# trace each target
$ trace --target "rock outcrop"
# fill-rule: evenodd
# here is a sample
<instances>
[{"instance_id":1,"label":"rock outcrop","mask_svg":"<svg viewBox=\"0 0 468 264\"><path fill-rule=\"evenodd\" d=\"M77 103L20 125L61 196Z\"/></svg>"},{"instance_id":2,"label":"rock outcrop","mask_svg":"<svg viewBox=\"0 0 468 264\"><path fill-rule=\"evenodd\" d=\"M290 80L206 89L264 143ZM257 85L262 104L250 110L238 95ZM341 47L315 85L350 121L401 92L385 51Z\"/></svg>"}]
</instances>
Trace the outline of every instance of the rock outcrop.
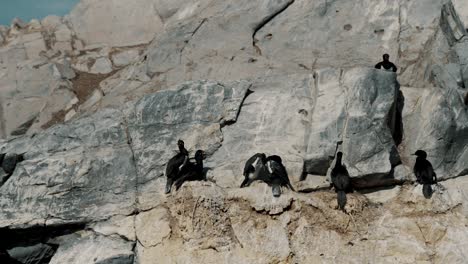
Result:
<instances>
[{"instance_id":1,"label":"rock outcrop","mask_svg":"<svg viewBox=\"0 0 468 264\"><path fill-rule=\"evenodd\" d=\"M10 174L0 168L0 238L0 256L23 263L199 263L458 263L466 260L463 249L468 231L468 130L468 62L467 3L457 0L401 1L377 0L311 2L298 0L220 1L143 0L131 4L120 0L82 0L69 16L53 16L27 23L15 20L10 27L0 27L0 156L22 154L23 159ZM297 192L286 190L275 199L266 183L256 182L249 188L239 188L244 162L257 151L281 156ZM179 190L164 195L166 161L176 152L178 139L183 139L191 157L200 148L208 155L205 163L206 181L185 183ZM341 150L356 191L348 195L345 213L336 209L336 194L330 190L327 174L337 150ZM425 149L441 182L435 185L432 199L425 199L412 173L416 149ZM388 53L399 69L397 73L373 69L383 53Z\"/></svg>"}]
</instances>

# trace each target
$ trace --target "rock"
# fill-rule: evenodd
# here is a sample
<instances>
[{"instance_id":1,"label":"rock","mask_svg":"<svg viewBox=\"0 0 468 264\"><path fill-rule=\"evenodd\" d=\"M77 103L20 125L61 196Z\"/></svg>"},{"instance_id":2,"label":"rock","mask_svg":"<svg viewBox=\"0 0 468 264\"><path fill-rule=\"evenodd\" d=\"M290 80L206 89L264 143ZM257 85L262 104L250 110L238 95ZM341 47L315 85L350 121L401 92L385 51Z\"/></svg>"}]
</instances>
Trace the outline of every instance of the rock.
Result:
<instances>
[{"instance_id":1,"label":"rock","mask_svg":"<svg viewBox=\"0 0 468 264\"><path fill-rule=\"evenodd\" d=\"M236 122L223 129L223 144L213 157L207 160L207 167L212 167L211 178L219 185L223 187L239 187L243 179L242 172L246 160L256 153L261 152L270 155L274 154L281 156L290 178L293 181L298 179L302 172L305 149L304 143L307 139L310 122L309 116L312 109L312 96L310 87L313 83L313 77L310 73L303 75L274 76L255 79L249 89L253 92L248 95L243 104Z\"/></svg>"},{"instance_id":2,"label":"rock","mask_svg":"<svg viewBox=\"0 0 468 264\"><path fill-rule=\"evenodd\" d=\"M19 247L11 249L8 252L11 257L21 263L33 264L34 263L48 263L52 257L55 253L56 249L50 245L46 244L38 244L33 246L27 247Z\"/></svg>"},{"instance_id":3,"label":"rock","mask_svg":"<svg viewBox=\"0 0 468 264\"><path fill-rule=\"evenodd\" d=\"M54 32L58 26L59 27L63 23L61 17L54 15L50 15L42 19L41 23L44 28L45 29L50 33Z\"/></svg>"},{"instance_id":4,"label":"rock","mask_svg":"<svg viewBox=\"0 0 468 264\"><path fill-rule=\"evenodd\" d=\"M29 30L40 30L42 27L41 23L36 19L32 19L28 24L28 26L27 24Z\"/></svg>"},{"instance_id":5,"label":"rock","mask_svg":"<svg viewBox=\"0 0 468 264\"><path fill-rule=\"evenodd\" d=\"M82 118L64 125L54 126L45 133L37 133L21 150L29 155L26 161L21 162L10 179L2 187L2 192L5 196L0 199L0 206L5 213L0 216L0 227L8 226L14 222L18 224L36 221L58 223L72 219L86 221L90 220L99 221L116 214L129 214L133 209L135 201L135 170L132 153L128 145L121 112L113 110L108 110L97 114L92 117ZM11 199L17 195L36 195L44 197L43 199L32 199L27 202ZM71 202L79 207L70 206ZM93 120L98 123L89 123Z\"/></svg>"},{"instance_id":6,"label":"rock","mask_svg":"<svg viewBox=\"0 0 468 264\"><path fill-rule=\"evenodd\" d=\"M163 23L157 13L157 8L154 0L145 0L134 5L126 5L118 0L111 0L109 1L90 1L80 2L72 11L69 18L74 31L79 39L83 40L87 44L105 43L111 46L116 47L132 46L141 44L145 44L151 41L155 34L162 32L163 28Z\"/></svg>"},{"instance_id":7,"label":"rock","mask_svg":"<svg viewBox=\"0 0 468 264\"><path fill-rule=\"evenodd\" d=\"M103 95L102 91L99 89L95 89L91 95L84 103L80 105L80 109L89 109L96 104L102 99Z\"/></svg>"},{"instance_id":8,"label":"rock","mask_svg":"<svg viewBox=\"0 0 468 264\"><path fill-rule=\"evenodd\" d=\"M415 158L412 154L419 149L425 150L428 154L428 159L432 164L439 179L445 179L468 174L468 165L465 158L468 152L467 146L468 142L466 130L466 123L468 119L468 114L465 110L465 106L462 99L463 94L458 87L456 80L452 79L442 67L434 67L434 79L444 88L436 88L420 90L408 89L402 89L405 100L405 108L409 110L403 114L404 139L402 143L403 147L401 152L404 157L402 162L411 168L414 166Z\"/></svg>"},{"instance_id":9,"label":"rock","mask_svg":"<svg viewBox=\"0 0 468 264\"><path fill-rule=\"evenodd\" d=\"M466 2L462 0L453 0L451 1L458 16L462 23L463 21L465 28L468 28L468 7Z\"/></svg>"},{"instance_id":10,"label":"rock","mask_svg":"<svg viewBox=\"0 0 468 264\"><path fill-rule=\"evenodd\" d=\"M156 246L161 243L170 236L171 232L170 222L170 216L165 208L157 208L150 211L141 213L136 216L135 224L136 234L137 237L142 246L147 248Z\"/></svg>"},{"instance_id":11,"label":"rock","mask_svg":"<svg viewBox=\"0 0 468 264\"><path fill-rule=\"evenodd\" d=\"M132 50L128 50L117 53L112 56L112 60L114 65L118 67L126 66L127 65L131 63L136 61L138 58L140 53L138 50L130 49Z\"/></svg>"},{"instance_id":12,"label":"rock","mask_svg":"<svg viewBox=\"0 0 468 264\"><path fill-rule=\"evenodd\" d=\"M114 216L108 220L101 222L96 223L91 226L92 230L97 233L105 236L109 236L118 235L128 240L135 241L136 239L135 225L135 221L134 216Z\"/></svg>"},{"instance_id":13,"label":"rock","mask_svg":"<svg viewBox=\"0 0 468 264\"><path fill-rule=\"evenodd\" d=\"M64 122L66 122L70 120L72 118L77 114L75 110L74 109L70 109L72 110L68 111L64 118Z\"/></svg>"},{"instance_id":14,"label":"rock","mask_svg":"<svg viewBox=\"0 0 468 264\"><path fill-rule=\"evenodd\" d=\"M463 87L468 87L468 36L463 37L458 43L455 44L454 49L455 51L458 56L459 62L459 66L461 78L461 83L457 78L457 82L458 86Z\"/></svg>"},{"instance_id":15,"label":"rock","mask_svg":"<svg viewBox=\"0 0 468 264\"><path fill-rule=\"evenodd\" d=\"M3 45L6 40L6 39L3 32L0 30L0 46Z\"/></svg>"},{"instance_id":16,"label":"rock","mask_svg":"<svg viewBox=\"0 0 468 264\"><path fill-rule=\"evenodd\" d=\"M13 19L11 23L11 27L14 28L21 29L26 27L28 25L19 18L17 17Z\"/></svg>"},{"instance_id":17,"label":"rock","mask_svg":"<svg viewBox=\"0 0 468 264\"><path fill-rule=\"evenodd\" d=\"M41 33L39 32L35 32L37 33L32 33L23 35L22 37L22 41L29 59L35 59L39 58L40 54L42 51L46 51L47 49L44 39Z\"/></svg>"},{"instance_id":18,"label":"rock","mask_svg":"<svg viewBox=\"0 0 468 264\"><path fill-rule=\"evenodd\" d=\"M130 264L134 264L134 254L132 250L133 244L120 238L109 238L97 235L84 233L82 236L77 239L70 240L60 245L56 253L50 262L51 264L72 263L105 263L109 264L113 263Z\"/></svg>"},{"instance_id":19,"label":"rock","mask_svg":"<svg viewBox=\"0 0 468 264\"><path fill-rule=\"evenodd\" d=\"M451 1L450 1L443 5L440 23L440 26L446 37L448 41L452 46L456 42L460 40L464 36L468 34L464 25L458 16L456 11Z\"/></svg>"},{"instance_id":20,"label":"rock","mask_svg":"<svg viewBox=\"0 0 468 264\"><path fill-rule=\"evenodd\" d=\"M163 175L163 167L169 158L174 155L176 139L184 139L186 147L192 155L198 149L203 149L210 156L221 146L222 136L220 126L236 122L239 111L250 84L245 82L220 83L208 81L198 81L183 84L172 89L149 95L144 97L135 104L129 117L129 129L133 149L141 181L147 181ZM155 136L159 138L155 143L151 138ZM188 140L189 137L195 140L193 142Z\"/></svg>"},{"instance_id":21,"label":"rock","mask_svg":"<svg viewBox=\"0 0 468 264\"><path fill-rule=\"evenodd\" d=\"M70 63L68 60L64 60L63 63L64 64L55 63L53 67L53 71L54 76L60 79L68 79L68 80L72 79L76 77L76 75L72 68L71 67Z\"/></svg>"},{"instance_id":22,"label":"rock","mask_svg":"<svg viewBox=\"0 0 468 264\"><path fill-rule=\"evenodd\" d=\"M111 72L112 72L112 65L111 61L107 58L97 58L95 62L90 69L90 73L99 74L107 74Z\"/></svg>"},{"instance_id":23,"label":"rock","mask_svg":"<svg viewBox=\"0 0 468 264\"><path fill-rule=\"evenodd\" d=\"M284 67L292 67L299 69L301 64L313 69L329 67L338 68L346 67L373 66L380 59L383 53L389 53L391 58L396 57L398 47L394 44L398 41L399 31L399 6L398 2L381 1L371 2L364 0L350 2L346 1L320 2L303 2L291 1L289 7L276 15L274 19L261 26L253 35L253 41L260 51L261 55L281 62ZM366 49L356 49L355 46L366 46ZM354 14L349 16L342 14ZM328 43L336 43L329 46Z\"/></svg>"},{"instance_id":24,"label":"rock","mask_svg":"<svg viewBox=\"0 0 468 264\"><path fill-rule=\"evenodd\" d=\"M395 115L392 105L396 103L396 99L398 88L394 74L379 70L355 69L343 73L338 81L332 81L330 85L337 84L342 85L345 100L345 104L338 104L345 108L337 111L338 119L331 119L332 123L322 131L312 132L315 136L310 139L309 149L317 149L313 142L320 142L322 138L329 138L327 143L318 143L325 145L325 152L321 159L325 162L327 157L334 156L338 141L343 141L341 150L344 154L343 161L346 166L355 186L370 186L391 184L394 179L390 174L391 170L401 161L392 136L392 120ZM320 86L320 72L318 76L319 80L318 86ZM322 115L327 116L327 109ZM328 123L321 120L321 124ZM332 165L327 172L330 172ZM366 84L362 86L358 84Z\"/></svg>"}]
</instances>

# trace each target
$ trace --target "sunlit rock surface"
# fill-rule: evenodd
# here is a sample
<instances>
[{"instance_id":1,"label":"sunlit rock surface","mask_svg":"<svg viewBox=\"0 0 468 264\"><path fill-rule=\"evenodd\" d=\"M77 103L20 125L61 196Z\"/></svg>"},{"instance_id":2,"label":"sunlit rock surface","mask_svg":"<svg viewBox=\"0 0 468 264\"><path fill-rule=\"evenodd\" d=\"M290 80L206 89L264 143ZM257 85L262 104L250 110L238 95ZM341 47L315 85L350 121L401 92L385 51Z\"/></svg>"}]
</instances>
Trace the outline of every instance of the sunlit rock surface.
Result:
<instances>
[{"instance_id":1,"label":"sunlit rock surface","mask_svg":"<svg viewBox=\"0 0 468 264\"><path fill-rule=\"evenodd\" d=\"M82 0L68 16L51 16L26 23L16 19L10 26L0 26L0 155L22 154L24 161L18 162L12 174L0 167L0 256L24 263L323 263L462 263L466 261L468 205L468 3L462 0L394 1L390 0L328 1L283 0L199 1L148 0L131 2L120 0ZM245 160L257 152L280 155L297 192L285 189L279 198L273 197L270 185L257 181L247 188L240 188ZM184 183L179 190L164 195L166 161L177 152L177 139L183 139L191 157L198 148L206 151L206 181ZM328 175L337 151L341 151L356 190L347 196L346 212L337 210L336 194L329 186ZM426 151L439 179L431 199L425 199L412 171L418 148ZM399 69L396 73L373 69L386 52Z\"/></svg>"}]
</instances>

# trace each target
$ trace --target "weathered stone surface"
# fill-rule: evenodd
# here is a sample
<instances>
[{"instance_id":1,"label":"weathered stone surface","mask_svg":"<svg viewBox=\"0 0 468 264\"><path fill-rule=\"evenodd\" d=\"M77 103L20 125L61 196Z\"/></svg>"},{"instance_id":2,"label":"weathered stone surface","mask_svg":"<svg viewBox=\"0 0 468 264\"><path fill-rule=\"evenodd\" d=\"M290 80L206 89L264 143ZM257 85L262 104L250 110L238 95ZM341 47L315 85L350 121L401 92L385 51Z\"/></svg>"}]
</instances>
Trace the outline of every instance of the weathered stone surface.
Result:
<instances>
[{"instance_id":1,"label":"weathered stone surface","mask_svg":"<svg viewBox=\"0 0 468 264\"><path fill-rule=\"evenodd\" d=\"M183 139L191 155L198 149L202 149L209 155L213 154L220 146L223 139L223 135L220 130L221 126L229 123L236 122L239 111L250 84L245 82L220 83L208 81L200 81L191 83L186 83L169 90L165 90L155 94L144 97L135 104L129 118L129 131L139 175L141 181L147 181L163 175L163 167L167 161L175 152L177 139ZM158 140L154 141L155 136Z\"/></svg>"},{"instance_id":2,"label":"weathered stone surface","mask_svg":"<svg viewBox=\"0 0 468 264\"><path fill-rule=\"evenodd\" d=\"M112 65L111 61L107 58L98 58L91 67L90 69L90 73L99 74L106 74L111 72L112 70Z\"/></svg>"},{"instance_id":3,"label":"weathered stone surface","mask_svg":"<svg viewBox=\"0 0 468 264\"><path fill-rule=\"evenodd\" d=\"M137 50L130 49L132 50L127 50L120 52L117 53L112 56L112 60L114 65L118 67L126 66L127 65L133 62L137 61L138 58L140 54L141 53Z\"/></svg>"},{"instance_id":4,"label":"weathered stone surface","mask_svg":"<svg viewBox=\"0 0 468 264\"><path fill-rule=\"evenodd\" d=\"M51 263L360 263L463 263L465 259L468 207L467 109L463 102L467 92L468 61L465 2L457 0L395 1L385 0L333 1L317 2L292 0L222 1L143 0L130 4L122 0L83 0L70 16L50 18L0 30L0 88L0 138L0 153L25 153L25 159L0 188L0 233L27 248L40 242L59 247ZM297 193L284 189L281 198L274 198L267 183L255 182L249 188L239 189L244 163L255 151L281 155ZM176 150L175 141L184 139L191 155L199 148L206 150L207 181L186 183L177 191L164 195L164 166ZM346 214L337 210L336 193L330 190L325 175L331 164L338 140L357 191L347 195ZM412 185L414 158L410 154L417 149L425 149L442 183L435 185L432 199L424 199L421 185ZM372 69L383 53L389 53L400 70L396 74ZM0 254L12 246L0 242ZM306 173L315 173L303 181L297 182ZM109 73L118 69L111 77L91 73ZM398 81L402 84L402 96L397 93ZM402 185L373 188L397 182ZM78 72L76 77L67 62Z\"/></svg>"},{"instance_id":5,"label":"weathered stone surface","mask_svg":"<svg viewBox=\"0 0 468 264\"><path fill-rule=\"evenodd\" d=\"M313 77L311 73L306 75L272 76L254 80L250 89L253 93L249 94L245 100L236 123L223 128L223 144L213 157L207 160L207 166L214 169L207 175L222 187L239 187L243 179L242 173L245 161L256 153L261 152L270 155L280 155L288 171L290 179L297 180L302 173L303 161L303 156L306 150L304 144L308 135L308 130L310 123L308 116L311 112L312 106L312 95Z\"/></svg>"},{"instance_id":6,"label":"weathered stone surface","mask_svg":"<svg viewBox=\"0 0 468 264\"><path fill-rule=\"evenodd\" d=\"M0 204L3 213L0 217L0 226L19 225L25 225L36 222L49 223L60 223L72 220L85 222L91 220L99 220L117 214L129 214L133 209L135 202L135 170L132 153L127 143L127 139L121 112L108 110L91 117L84 118L68 124L56 126L44 133L40 133L28 140L21 146L11 146L21 153L27 152L27 158L16 169L13 175L2 187L2 198ZM32 197L43 197L38 199L29 199ZM5 151L10 152L7 145ZM22 197L19 201L16 197Z\"/></svg>"},{"instance_id":7,"label":"weathered stone surface","mask_svg":"<svg viewBox=\"0 0 468 264\"><path fill-rule=\"evenodd\" d=\"M29 264L44 263L48 263L54 254L56 249L50 245L44 244L38 244L33 246L27 247L20 247L14 248L8 251L9 255L20 263Z\"/></svg>"},{"instance_id":8,"label":"weathered stone surface","mask_svg":"<svg viewBox=\"0 0 468 264\"><path fill-rule=\"evenodd\" d=\"M163 24L157 13L156 1L152 0L145 0L133 5L128 5L125 1L119 0L102 1L90 0L80 1L70 14L70 21L79 39L83 40L87 45L99 43L105 43L115 47L129 46L148 43L152 40L155 35L163 30Z\"/></svg>"},{"instance_id":9,"label":"weathered stone surface","mask_svg":"<svg viewBox=\"0 0 468 264\"><path fill-rule=\"evenodd\" d=\"M392 120L395 114L392 109L392 105L396 102L396 98L398 86L394 74L379 70L369 69L356 69L345 71L328 69L316 72L315 103L312 115L312 126L308 142L308 151L305 160L305 172L323 175L329 167L330 157L334 157L338 142L342 142L341 150L344 154L343 161L347 167L351 177L366 179L366 184L373 184L372 181L379 181L383 177L387 177L392 169L399 161L398 155L395 144L392 138Z\"/></svg>"},{"instance_id":10,"label":"weathered stone surface","mask_svg":"<svg viewBox=\"0 0 468 264\"><path fill-rule=\"evenodd\" d=\"M64 243L60 245L56 253L50 262L51 264L74 263L82 263L111 264L115 263L124 264L134 264L134 254L132 250L133 244L122 239L118 238L109 238L98 235L95 235L91 233L83 233L78 239L69 239Z\"/></svg>"},{"instance_id":11,"label":"weathered stone surface","mask_svg":"<svg viewBox=\"0 0 468 264\"><path fill-rule=\"evenodd\" d=\"M468 174L468 166L467 162L468 154L468 114L465 106L463 102L463 93L456 86L456 82L453 80L452 86L440 88L424 89L425 90L406 88L402 89L405 99L405 110L403 114L404 138L400 152L403 158L404 164L411 168L414 164L415 156L411 156L416 150L421 149L425 150L428 154L428 158L435 170L438 178L443 179L455 177Z\"/></svg>"}]
</instances>

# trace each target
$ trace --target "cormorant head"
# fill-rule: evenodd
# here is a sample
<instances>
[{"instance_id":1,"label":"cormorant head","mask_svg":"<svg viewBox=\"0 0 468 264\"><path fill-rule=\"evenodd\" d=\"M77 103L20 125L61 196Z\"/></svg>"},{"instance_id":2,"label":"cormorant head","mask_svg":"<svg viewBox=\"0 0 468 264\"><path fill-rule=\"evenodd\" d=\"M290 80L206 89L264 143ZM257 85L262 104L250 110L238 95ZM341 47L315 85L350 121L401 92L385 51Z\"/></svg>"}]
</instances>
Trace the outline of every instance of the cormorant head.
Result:
<instances>
[{"instance_id":1,"label":"cormorant head","mask_svg":"<svg viewBox=\"0 0 468 264\"><path fill-rule=\"evenodd\" d=\"M427 157L427 153L425 151L421 150L417 150L413 155L415 155L424 159L428 158Z\"/></svg>"},{"instance_id":2,"label":"cormorant head","mask_svg":"<svg viewBox=\"0 0 468 264\"><path fill-rule=\"evenodd\" d=\"M383 61L389 61L389 54L384 54L383 57Z\"/></svg>"},{"instance_id":3,"label":"cormorant head","mask_svg":"<svg viewBox=\"0 0 468 264\"><path fill-rule=\"evenodd\" d=\"M179 139L177 143L178 146L180 147L184 147L184 141L183 141Z\"/></svg>"},{"instance_id":4,"label":"cormorant head","mask_svg":"<svg viewBox=\"0 0 468 264\"><path fill-rule=\"evenodd\" d=\"M195 159L198 160L204 160L206 157L205 152L202 150L197 150L195 154Z\"/></svg>"},{"instance_id":5,"label":"cormorant head","mask_svg":"<svg viewBox=\"0 0 468 264\"><path fill-rule=\"evenodd\" d=\"M282 163L282 160L280 156L276 155L272 155L268 157L267 160L272 160L278 163Z\"/></svg>"},{"instance_id":6,"label":"cormorant head","mask_svg":"<svg viewBox=\"0 0 468 264\"><path fill-rule=\"evenodd\" d=\"M337 153L337 158L341 159L343 155L343 153L341 151Z\"/></svg>"}]
</instances>

